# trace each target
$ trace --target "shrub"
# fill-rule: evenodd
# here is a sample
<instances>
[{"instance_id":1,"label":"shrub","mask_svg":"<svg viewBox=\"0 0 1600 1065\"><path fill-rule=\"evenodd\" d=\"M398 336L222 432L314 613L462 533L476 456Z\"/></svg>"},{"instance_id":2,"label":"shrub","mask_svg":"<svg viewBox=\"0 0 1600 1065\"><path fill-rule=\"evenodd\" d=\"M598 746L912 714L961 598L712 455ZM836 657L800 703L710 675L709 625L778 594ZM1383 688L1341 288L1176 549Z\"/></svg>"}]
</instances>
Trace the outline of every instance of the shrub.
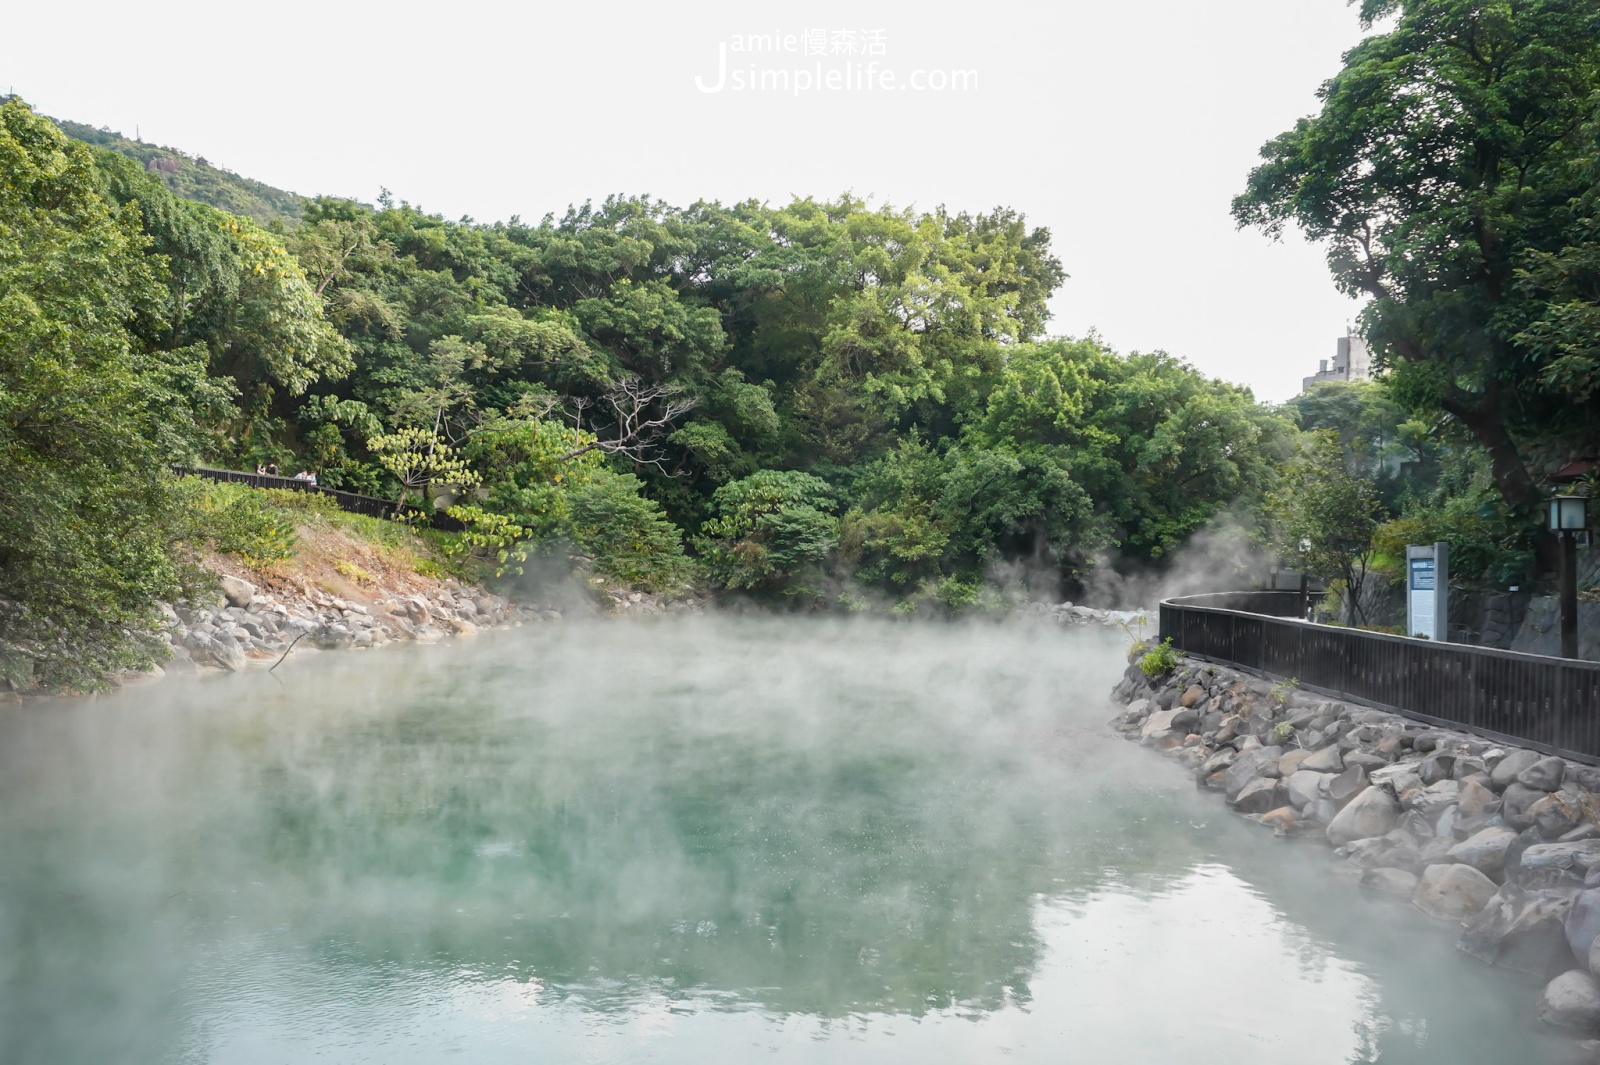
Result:
<instances>
[{"instance_id":1,"label":"shrub","mask_svg":"<svg viewBox=\"0 0 1600 1065\"><path fill-rule=\"evenodd\" d=\"M1179 662L1179 654L1171 645L1171 639L1167 638L1160 645L1145 653L1139 660L1139 669L1148 677L1157 677L1170 672L1176 668Z\"/></svg>"},{"instance_id":2,"label":"shrub","mask_svg":"<svg viewBox=\"0 0 1600 1065\"><path fill-rule=\"evenodd\" d=\"M639 495L640 481L632 475L605 475L574 489L569 500L572 537L579 547L593 559L596 571L607 578L646 590L657 592L680 588L687 582L691 566L683 550L681 531L662 513L659 503Z\"/></svg>"},{"instance_id":3,"label":"shrub","mask_svg":"<svg viewBox=\"0 0 1600 1065\"><path fill-rule=\"evenodd\" d=\"M814 476L796 471L763 470L749 477L721 486L712 496L718 517L705 523L695 544L714 580L724 588L773 591L801 597L813 590L805 579L837 548L839 524L833 513L833 494L827 483Z\"/></svg>"},{"instance_id":4,"label":"shrub","mask_svg":"<svg viewBox=\"0 0 1600 1065\"><path fill-rule=\"evenodd\" d=\"M1291 677L1274 685L1271 689L1270 696L1275 706L1280 709L1286 708L1291 696L1300 686L1297 678Z\"/></svg>"},{"instance_id":5,"label":"shrub","mask_svg":"<svg viewBox=\"0 0 1600 1065\"><path fill-rule=\"evenodd\" d=\"M262 567L293 558L296 539L294 511L304 505L302 498L313 494L282 490L265 492L239 484L207 482L187 478L184 487L192 531L190 541L198 545L207 543L217 552L236 556L252 567Z\"/></svg>"}]
</instances>

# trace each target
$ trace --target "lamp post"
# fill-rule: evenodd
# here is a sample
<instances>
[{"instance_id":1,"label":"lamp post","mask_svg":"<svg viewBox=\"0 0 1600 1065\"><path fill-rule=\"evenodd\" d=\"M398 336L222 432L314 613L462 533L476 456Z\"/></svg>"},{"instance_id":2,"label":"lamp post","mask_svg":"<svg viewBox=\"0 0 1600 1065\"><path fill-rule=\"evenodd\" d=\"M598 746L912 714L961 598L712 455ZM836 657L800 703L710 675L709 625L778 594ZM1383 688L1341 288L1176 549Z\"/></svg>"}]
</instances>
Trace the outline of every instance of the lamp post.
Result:
<instances>
[{"instance_id":1,"label":"lamp post","mask_svg":"<svg viewBox=\"0 0 1600 1065\"><path fill-rule=\"evenodd\" d=\"M1302 539L1298 546L1299 558L1297 566L1299 573L1299 615L1302 619L1309 620L1311 613L1310 609L1309 582L1306 570L1307 561L1311 546L1309 539Z\"/></svg>"},{"instance_id":2,"label":"lamp post","mask_svg":"<svg viewBox=\"0 0 1600 1065\"><path fill-rule=\"evenodd\" d=\"M1582 496L1558 495L1551 499L1549 507L1549 529L1557 535L1561 543L1559 585L1561 658L1578 658L1577 563L1577 534L1588 527L1587 498Z\"/></svg>"}]
</instances>

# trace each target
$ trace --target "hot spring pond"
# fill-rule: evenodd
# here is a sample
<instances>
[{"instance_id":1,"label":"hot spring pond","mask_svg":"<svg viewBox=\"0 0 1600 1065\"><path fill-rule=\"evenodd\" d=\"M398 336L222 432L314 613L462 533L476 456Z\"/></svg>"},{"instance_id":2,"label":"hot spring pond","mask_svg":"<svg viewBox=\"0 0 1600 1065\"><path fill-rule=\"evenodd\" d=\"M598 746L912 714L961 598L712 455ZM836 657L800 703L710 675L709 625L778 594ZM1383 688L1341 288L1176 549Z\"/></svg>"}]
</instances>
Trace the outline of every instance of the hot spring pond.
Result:
<instances>
[{"instance_id":1,"label":"hot spring pond","mask_svg":"<svg viewBox=\"0 0 1600 1065\"><path fill-rule=\"evenodd\" d=\"M1153 1063L1548 1062L1564 1050L1533 1021L1538 990L1456 954L1452 935L1391 900L1365 899L1322 846L1284 841L1230 814L1176 766L1109 733L1107 694L1123 666L1120 635L1051 629L723 619L575 624L515 630L436 647L297 656L276 673L165 681L92 701L56 701L0 710L0 1059L13 1065L524 1062L1149 1062Z\"/></svg>"}]
</instances>

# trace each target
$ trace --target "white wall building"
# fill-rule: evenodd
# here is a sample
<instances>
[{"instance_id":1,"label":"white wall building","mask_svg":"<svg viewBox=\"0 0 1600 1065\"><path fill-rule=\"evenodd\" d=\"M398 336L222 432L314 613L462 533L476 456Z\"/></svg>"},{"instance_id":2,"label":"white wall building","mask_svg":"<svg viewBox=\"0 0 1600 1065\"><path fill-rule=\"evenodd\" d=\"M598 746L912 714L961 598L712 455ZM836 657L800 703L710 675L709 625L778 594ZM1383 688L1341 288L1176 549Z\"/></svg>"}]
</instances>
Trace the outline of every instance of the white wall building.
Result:
<instances>
[{"instance_id":1,"label":"white wall building","mask_svg":"<svg viewBox=\"0 0 1600 1065\"><path fill-rule=\"evenodd\" d=\"M1303 389L1309 389L1316 384L1328 381L1353 381L1366 380L1371 377L1372 361L1370 351L1364 339L1351 333L1338 339L1335 356L1330 367L1328 359L1319 360L1319 372L1303 379Z\"/></svg>"}]
</instances>

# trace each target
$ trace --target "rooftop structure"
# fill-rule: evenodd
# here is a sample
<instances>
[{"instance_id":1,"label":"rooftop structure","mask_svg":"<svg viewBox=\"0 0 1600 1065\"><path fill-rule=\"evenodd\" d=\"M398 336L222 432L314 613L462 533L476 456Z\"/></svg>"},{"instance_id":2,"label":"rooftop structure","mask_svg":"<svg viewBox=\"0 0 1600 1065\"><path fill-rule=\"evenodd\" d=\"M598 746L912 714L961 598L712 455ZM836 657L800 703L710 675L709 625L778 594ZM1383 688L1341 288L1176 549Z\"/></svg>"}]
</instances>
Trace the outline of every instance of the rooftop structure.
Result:
<instances>
[{"instance_id":1,"label":"rooftop structure","mask_svg":"<svg viewBox=\"0 0 1600 1065\"><path fill-rule=\"evenodd\" d=\"M1336 353L1331 367L1326 359L1320 360L1317 373L1303 379L1303 389L1307 390L1319 383L1330 381L1353 381L1366 380L1371 377L1371 353L1364 339L1353 334L1348 334L1337 341Z\"/></svg>"}]
</instances>

